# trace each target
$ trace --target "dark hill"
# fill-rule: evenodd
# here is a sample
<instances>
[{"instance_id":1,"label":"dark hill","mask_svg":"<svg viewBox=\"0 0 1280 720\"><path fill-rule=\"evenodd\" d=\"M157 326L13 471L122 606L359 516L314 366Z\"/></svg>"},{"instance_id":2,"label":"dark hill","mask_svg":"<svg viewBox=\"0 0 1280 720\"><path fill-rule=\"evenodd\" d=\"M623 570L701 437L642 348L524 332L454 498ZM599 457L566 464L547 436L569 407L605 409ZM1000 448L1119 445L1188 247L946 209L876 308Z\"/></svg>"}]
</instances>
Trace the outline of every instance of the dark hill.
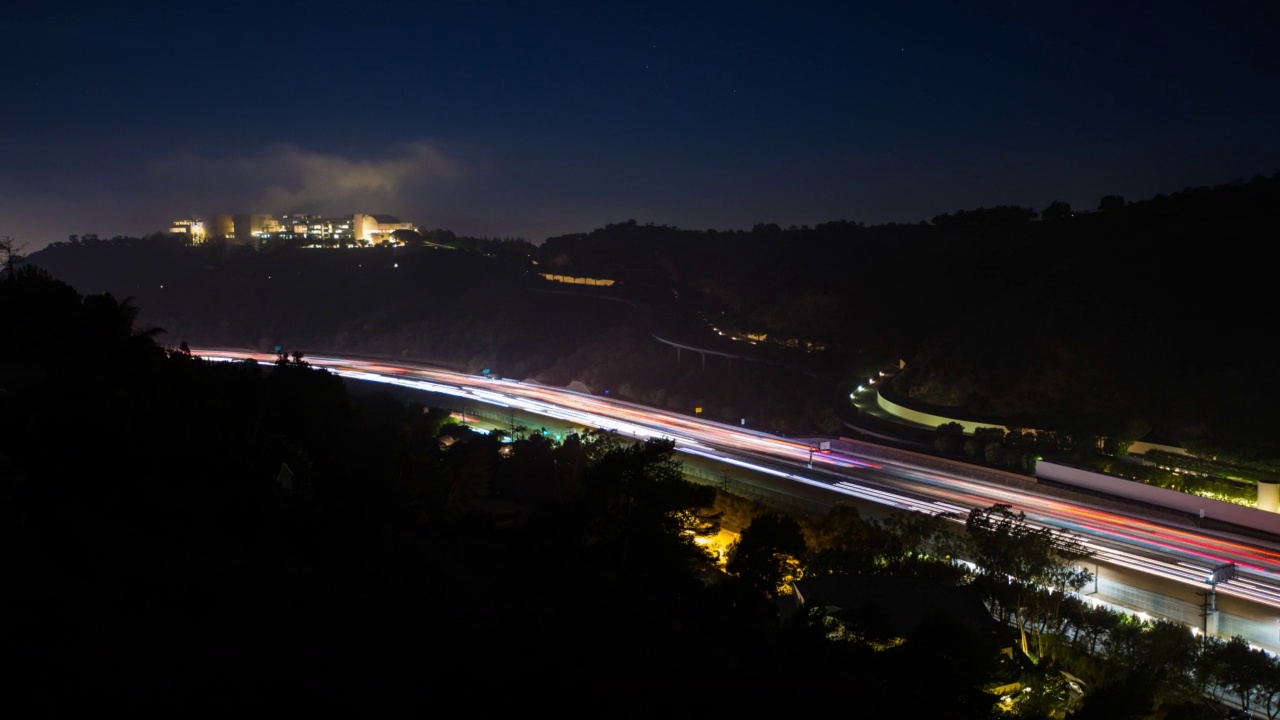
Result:
<instances>
[{"instance_id":1,"label":"dark hill","mask_svg":"<svg viewBox=\"0 0 1280 720\"><path fill-rule=\"evenodd\" d=\"M532 245L508 243L499 248L434 234L462 249L248 251L177 247L167 238L62 244L35 254L30 260L85 291L137 296L143 323L164 327L167 341L373 354L433 361L473 370L489 365L508 376L627 389L630 399L690 411L696 405L712 405L723 419L767 416L772 430L832 425L815 407L839 408L841 392L890 360L908 361L893 390L909 401L1022 424L1113 423L1141 416L1168 442L1207 437L1273 445L1274 359L1262 332L1272 311L1266 239L1280 221L1279 175L1129 203L1108 196L1098 211L1074 213L1058 202L1041 214L1022 207L983 208L940 215L927 224L867 226L842 220L807 228L758 224L750 231L696 231L629 221ZM675 365L671 350L651 339L652 331L692 344L756 356L777 364L741 364L707 373ZM541 281L539 272L618 280L613 288L585 290ZM765 338L754 345L722 339L712 327L729 336ZM810 377L801 389L782 378Z\"/></svg>"}]
</instances>

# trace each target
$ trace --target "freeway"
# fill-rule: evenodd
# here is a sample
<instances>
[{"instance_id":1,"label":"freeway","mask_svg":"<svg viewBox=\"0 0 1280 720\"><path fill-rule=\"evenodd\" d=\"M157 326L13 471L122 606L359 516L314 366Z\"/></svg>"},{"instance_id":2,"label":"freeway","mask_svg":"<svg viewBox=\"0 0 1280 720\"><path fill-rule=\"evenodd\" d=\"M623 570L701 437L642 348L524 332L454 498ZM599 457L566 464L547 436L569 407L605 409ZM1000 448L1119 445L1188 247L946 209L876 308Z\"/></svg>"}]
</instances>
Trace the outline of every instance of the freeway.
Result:
<instances>
[{"instance_id":1,"label":"freeway","mask_svg":"<svg viewBox=\"0 0 1280 720\"><path fill-rule=\"evenodd\" d=\"M970 510L1003 502L1024 513L1032 523L1074 533L1094 555L1094 560L1116 570L1143 575L1164 585L1185 587L1188 594L1208 589L1213 568L1234 562L1238 577L1216 586L1217 594L1242 600L1247 615L1273 627L1280 609L1280 543L1197 528L1190 520L1179 522L1087 496L1062 492L1046 493L1029 480L1022 484L985 479L981 472L950 471L880 452L814 452L812 444L559 388L406 364L311 356L307 362L348 378L416 389L558 419L575 426L608 429L629 437L672 439L679 452L777 478L779 483L831 492L832 504L842 497L964 521ZM205 359L275 361L274 355L231 350L192 350Z\"/></svg>"}]
</instances>

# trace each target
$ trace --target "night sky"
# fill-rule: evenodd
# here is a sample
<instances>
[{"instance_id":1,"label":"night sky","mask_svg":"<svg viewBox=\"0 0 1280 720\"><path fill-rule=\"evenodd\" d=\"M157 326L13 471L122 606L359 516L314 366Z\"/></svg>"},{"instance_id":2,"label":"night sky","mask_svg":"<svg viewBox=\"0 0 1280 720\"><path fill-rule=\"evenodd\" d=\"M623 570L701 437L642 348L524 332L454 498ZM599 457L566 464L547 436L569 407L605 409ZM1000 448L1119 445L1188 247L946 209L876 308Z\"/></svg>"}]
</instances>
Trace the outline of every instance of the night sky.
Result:
<instances>
[{"instance_id":1,"label":"night sky","mask_svg":"<svg viewBox=\"0 0 1280 720\"><path fill-rule=\"evenodd\" d=\"M178 216L219 212L391 213L425 228L534 240L630 219L695 229L746 229L759 222L802 225L834 220L914 222L961 208L1015 203L1040 210L1057 198L1088 210L1106 193L1136 199L1280 169L1280 56L1275 47L1280 3L1187 2L1008 3L918 2L835 3L393 2L126 2L112 4L28 3L0 10L0 231L35 249L73 234L138 235L163 229Z\"/></svg>"}]
</instances>

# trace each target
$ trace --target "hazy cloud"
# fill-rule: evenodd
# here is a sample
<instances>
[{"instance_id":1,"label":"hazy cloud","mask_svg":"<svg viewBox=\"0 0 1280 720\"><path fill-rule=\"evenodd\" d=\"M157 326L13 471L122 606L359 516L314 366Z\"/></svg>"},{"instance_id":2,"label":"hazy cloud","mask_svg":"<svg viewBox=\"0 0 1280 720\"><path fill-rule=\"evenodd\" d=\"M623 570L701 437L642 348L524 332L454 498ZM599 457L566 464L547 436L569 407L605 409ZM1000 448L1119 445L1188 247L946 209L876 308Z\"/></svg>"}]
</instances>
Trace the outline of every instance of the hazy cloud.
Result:
<instances>
[{"instance_id":1,"label":"hazy cloud","mask_svg":"<svg viewBox=\"0 0 1280 720\"><path fill-rule=\"evenodd\" d=\"M484 173L483 166L467 163L429 143L414 142L374 156L318 151L289 144L268 145L254 151L225 155L188 152L172 153L159 159L114 157L106 167L67 171L58 158L28 167L0 167L0 234L30 239L36 248L74 233L96 232L108 237L119 234L140 235L165 229L171 220L187 215L222 213L314 213L318 214L389 213L419 223L458 203L469 181Z\"/></svg>"},{"instance_id":2,"label":"hazy cloud","mask_svg":"<svg viewBox=\"0 0 1280 720\"><path fill-rule=\"evenodd\" d=\"M147 166L147 179L178 192L187 207L206 212L322 213L387 212L402 208L410 196L449 190L465 175L463 165L427 143L411 143L391 157L363 158L323 153L291 145L273 145L252 156L210 157L187 153L173 155Z\"/></svg>"}]
</instances>

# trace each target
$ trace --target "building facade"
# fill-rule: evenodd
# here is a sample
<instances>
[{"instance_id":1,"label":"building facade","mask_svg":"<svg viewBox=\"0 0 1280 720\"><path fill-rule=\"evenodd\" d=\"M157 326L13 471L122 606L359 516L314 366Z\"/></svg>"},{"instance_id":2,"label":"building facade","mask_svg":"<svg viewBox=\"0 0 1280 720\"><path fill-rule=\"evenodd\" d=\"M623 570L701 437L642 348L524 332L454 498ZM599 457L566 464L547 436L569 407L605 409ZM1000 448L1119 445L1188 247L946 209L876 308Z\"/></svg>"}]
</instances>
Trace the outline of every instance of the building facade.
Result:
<instances>
[{"instance_id":1,"label":"building facade","mask_svg":"<svg viewBox=\"0 0 1280 720\"><path fill-rule=\"evenodd\" d=\"M198 245L213 240L229 242L236 244L261 246L276 241L296 241L310 247L367 247L404 244L394 235L396 231L418 231L415 226L390 215L358 214L336 217L305 214L290 214L278 216L259 214L214 214L177 220L170 225L169 232L175 236L184 236L190 244Z\"/></svg>"}]
</instances>

